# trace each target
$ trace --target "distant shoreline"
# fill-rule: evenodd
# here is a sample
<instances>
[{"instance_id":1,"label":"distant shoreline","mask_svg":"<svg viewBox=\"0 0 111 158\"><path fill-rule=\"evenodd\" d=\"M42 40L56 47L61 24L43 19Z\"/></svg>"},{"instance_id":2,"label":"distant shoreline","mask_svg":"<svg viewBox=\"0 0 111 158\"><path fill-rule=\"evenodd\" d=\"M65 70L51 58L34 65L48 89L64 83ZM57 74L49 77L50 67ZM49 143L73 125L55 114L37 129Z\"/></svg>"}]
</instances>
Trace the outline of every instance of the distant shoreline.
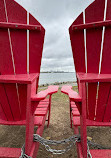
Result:
<instances>
[{"instance_id":1,"label":"distant shoreline","mask_svg":"<svg viewBox=\"0 0 111 158\"><path fill-rule=\"evenodd\" d=\"M60 71L56 71L54 72L39 72L42 73L76 73L74 72L66 72L62 71L64 72Z\"/></svg>"},{"instance_id":2,"label":"distant shoreline","mask_svg":"<svg viewBox=\"0 0 111 158\"><path fill-rule=\"evenodd\" d=\"M72 82L68 81L70 82L57 82L49 84L42 84L38 86L41 87L46 87L50 85L59 85L60 87L64 85L68 85L77 86L77 82Z\"/></svg>"}]
</instances>

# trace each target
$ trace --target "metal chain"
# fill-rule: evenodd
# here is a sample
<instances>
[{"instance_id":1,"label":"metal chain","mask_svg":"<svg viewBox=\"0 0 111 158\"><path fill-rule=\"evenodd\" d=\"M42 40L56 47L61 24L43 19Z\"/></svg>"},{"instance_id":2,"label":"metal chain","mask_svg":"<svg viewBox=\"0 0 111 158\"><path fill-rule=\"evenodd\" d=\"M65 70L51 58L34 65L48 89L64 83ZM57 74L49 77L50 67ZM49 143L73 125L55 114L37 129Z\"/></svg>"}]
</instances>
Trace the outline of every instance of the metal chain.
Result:
<instances>
[{"instance_id":1,"label":"metal chain","mask_svg":"<svg viewBox=\"0 0 111 158\"><path fill-rule=\"evenodd\" d=\"M40 142L41 144L41 142L54 145L63 144L65 144L69 142L73 142L77 141L80 142L80 135L74 135L66 139L58 141L54 140L49 140L45 139L39 135L37 134L32 135L34 136L34 141Z\"/></svg>"},{"instance_id":2,"label":"metal chain","mask_svg":"<svg viewBox=\"0 0 111 158\"><path fill-rule=\"evenodd\" d=\"M66 139L57 141L55 140L49 140L45 139L39 135L37 134L32 135L34 136L34 142L39 142L41 144L45 146L45 148L47 151L52 153L53 154L63 154L69 151L76 142L80 142L81 140L80 135L74 135ZM107 147L104 147L91 141L88 139L87 140L87 156L88 158L92 158L89 148L89 145L93 145L91 146L96 147L99 149L108 149ZM53 149L48 145L54 145L56 146L61 144L67 144L67 146L65 149L59 150ZM31 158L31 157L25 154L25 146L24 144L21 150L21 156L18 158ZM111 149L110 147L109 150L110 149Z\"/></svg>"},{"instance_id":3,"label":"metal chain","mask_svg":"<svg viewBox=\"0 0 111 158\"><path fill-rule=\"evenodd\" d=\"M80 142L80 135L76 135L72 136L69 138L59 141L52 140L48 140L43 138L39 135L38 134L34 134L34 141L38 142L45 146L45 149L50 152L54 154L62 154L68 152L76 142ZM61 144L68 144L66 148L62 150L59 150L53 149L48 145L56 145L56 146Z\"/></svg>"},{"instance_id":4,"label":"metal chain","mask_svg":"<svg viewBox=\"0 0 111 158\"><path fill-rule=\"evenodd\" d=\"M18 158L33 158L25 154L25 144L24 144L21 149L21 156Z\"/></svg>"},{"instance_id":5,"label":"metal chain","mask_svg":"<svg viewBox=\"0 0 111 158\"><path fill-rule=\"evenodd\" d=\"M55 155L59 154L57 155L63 154L67 152L71 149L74 144L75 143L72 143L64 149L63 150L59 150L53 149L48 145L44 144L46 150L52 153L53 154L57 154Z\"/></svg>"},{"instance_id":6,"label":"metal chain","mask_svg":"<svg viewBox=\"0 0 111 158\"><path fill-rule=\"evenodd\" d=\"M88 156L86 157L91 158L92 158L89 148L89 144L90 145L99 149L111 149L111 147L105 147L96 143L93 142L88 139L87 140L87 152Z\"/></svg>"},{"instance_id":7,"label":"metal chain","mask_svg":"<svg viewBox=\"0 0 111 158\"><path fill-rule=\"evenodd\" d=\"M92 146L95 147L97 147L99 149L111 149L111 147L106 147L93 142L89 140L87 140L87 143Z\"/></svg>"},{"instance_id":8,"label":"metal chain","mask_svg":"<svg viewBox=\"0 0 111 158\"><path fill-rule=\"evenodd\" d=\"M87 145L87 156L88 158L92 158L92 156L90 152L88 142Z\"/></svg>"}]
</instances>

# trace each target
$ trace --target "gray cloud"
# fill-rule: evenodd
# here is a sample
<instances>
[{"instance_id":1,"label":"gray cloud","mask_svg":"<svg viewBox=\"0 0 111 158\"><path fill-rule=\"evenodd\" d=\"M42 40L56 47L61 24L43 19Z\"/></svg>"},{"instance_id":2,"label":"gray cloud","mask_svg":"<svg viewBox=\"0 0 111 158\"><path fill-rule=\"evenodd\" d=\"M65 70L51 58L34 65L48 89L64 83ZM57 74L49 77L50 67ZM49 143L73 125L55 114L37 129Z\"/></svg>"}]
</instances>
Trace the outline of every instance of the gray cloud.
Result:
<instances>
[{"instance_id":1,"label":"gray cloud","mask_svg":"<svg viewBox=\"0 0 111 158\"><path fill-rule=\"evenodd\" d=\"M71 24L75 19L90 3L94 1L95 0L84 0L86 1L80 0L15 0L19 3L27 10L33 15L34 15L37 20L45 27L46 31L44 47L43 54L41 69L42 71L53 70L57 70L74 71L74 67L72 54L69 36L68 29Z\"/></svg>"}]
</instances>

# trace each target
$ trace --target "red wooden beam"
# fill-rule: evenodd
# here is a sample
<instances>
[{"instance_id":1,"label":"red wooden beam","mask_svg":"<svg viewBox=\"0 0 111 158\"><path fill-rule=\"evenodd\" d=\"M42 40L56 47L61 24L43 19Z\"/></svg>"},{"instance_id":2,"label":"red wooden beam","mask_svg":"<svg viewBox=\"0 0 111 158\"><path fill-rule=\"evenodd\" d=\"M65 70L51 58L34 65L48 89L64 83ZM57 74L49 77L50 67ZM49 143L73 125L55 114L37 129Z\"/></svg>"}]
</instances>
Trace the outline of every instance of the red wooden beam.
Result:
<instances>
[{"instance_id":1,"label":"red wooden beam","mask_svg":"<svg viewBox=\"0 0 111 158\"><path fill-rule=\"evenodd\" d=\"M0 158L19 158L21 154L21 148L10 148L6 147L8 148L2 147L0 147Z\"/></svg>"},{"instance_id":2,"label":"red wooden beam","mask_svg":"<svg viewBox=\"0 0 111 158\"><path fill-rule=\"evenodd\" d=\"M25 30L29 30L40 31L41 30L41 26L37 25L32 25L28 24L30 25L24 24L14 23L0 22L0 28L5 28L16 29Z\"/></svg>"},{"instance_id":3,"label":"red wooden beam","mask_svg":"<svg viewBox=\"0 0 111 158\"><path fill-rule=\"evenodd\" d=\"M82 100L82 99L77 92L73 91L72 86L70 86L64 85L61 90L61 92L66 94L70 97L69 98L77 102L81 102Z\"/></svg>"},{"instance_id":4,"label":"red wooden beam","mask_svg":"<svg viewBox=\"0 0 111 158\"><path fill-rule=\"evenodd\" d=\"M39 76L39 73L33 73L31 74L24 74L10 75L0 75L0 83L15 83L26 84L30 84L34 82Z\"/></svg>"},{"instance_id":5,"label":"red wooden beam","mask_svg":"<svg viewBox=\"0 0 111 158\"><path fill-rule=\"evenodd\" d=\"M51 86L53 85L47 87L49 88L43 91L40 91L40 92L36 94L31 97L31 101L39 101L45 99L48 95L52 95L52 94L57 92L59 87L60 86Z\"/></svg>"},{"instance_id":6,"label":"red wooden beam","mask_svg":"<svg viewBox=\"0 0 111 158\"><path fill-rule=\"evenodd\" d=\"M76 25L72 25L72 30L76 31L77 30L90 29L95 28L99 28L104 26L108 26L106 27L110 26L111 28L111 20L105 20L107 21L102 21L89 23Z\"/></svg>"},{"instance_id":7,"label":"red wooden beam","mask_svg":"<svg viewBox=\"0 0 111 158\"><path fill-rule=\"evenodd\" d=\"M84 82L91 82L89 83L94 82L111 82L111 74L104 74L90 73L77 73L77 77L78 79L81 83Z\"/></svg>"}]
</instances>

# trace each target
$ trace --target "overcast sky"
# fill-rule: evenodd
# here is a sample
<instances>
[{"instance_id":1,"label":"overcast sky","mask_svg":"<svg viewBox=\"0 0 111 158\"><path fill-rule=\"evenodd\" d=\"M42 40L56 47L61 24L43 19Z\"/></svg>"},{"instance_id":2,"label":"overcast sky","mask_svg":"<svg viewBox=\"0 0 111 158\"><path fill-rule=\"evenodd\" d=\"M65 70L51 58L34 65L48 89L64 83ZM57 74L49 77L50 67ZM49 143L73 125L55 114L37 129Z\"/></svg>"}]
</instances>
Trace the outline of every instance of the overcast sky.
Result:
<instances>
[{"instance_id":1,"label":"overcast sky","mask_svg":"<svg viewBox=\"0 0 111 158\"><path fill-rule=\"evenodd\" d=\"M72 53L69 36L68 29L69 27L76 18L88 5L94 1L95 0L15 0L20 4L38 20L44 27L46 31L45 37L45 41L43 51L43 56L42 60L41 71L53 71L57 70L64 71L75 71L73 61Z\"/></svg>"}]
</instances>

